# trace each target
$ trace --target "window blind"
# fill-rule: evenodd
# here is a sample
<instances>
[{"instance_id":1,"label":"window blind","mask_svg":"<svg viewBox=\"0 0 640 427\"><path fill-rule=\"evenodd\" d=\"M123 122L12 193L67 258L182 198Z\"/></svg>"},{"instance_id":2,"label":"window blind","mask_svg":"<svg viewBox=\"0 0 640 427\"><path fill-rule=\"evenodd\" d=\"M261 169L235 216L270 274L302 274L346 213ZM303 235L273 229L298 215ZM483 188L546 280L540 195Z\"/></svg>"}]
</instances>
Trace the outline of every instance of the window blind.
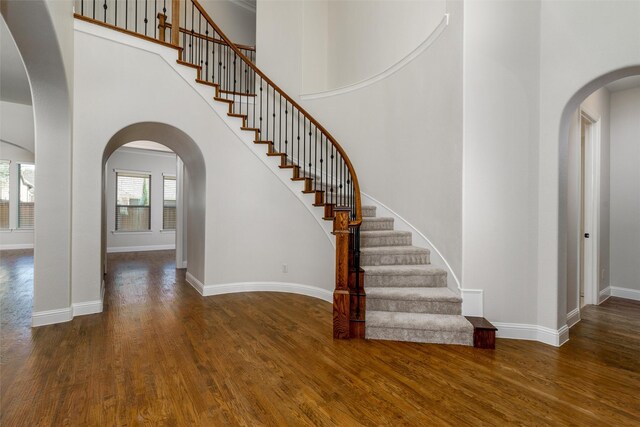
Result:
<instances>
[{"instance_id":1,"label":"window blind","mask_svg":"<svg viewBox=\"0 0 640 427\"><path fill-rule=\"evenodd\" d=\"M31 164L18 164L19 184L19 195L18 218L18 228L33 228L34 226L35 185L35 165Z\"/></svg>"},{"instance_id":2,"label":"window blind","mask_svg":"<svg viewBox=\"0 0 640 427\"><path fill-rule=\"evenodd\" d=\"M163 176L163 230L176 230L176 197L177 193L176 186L176 178L171 176Z\"/></svg>"},{"instance_id":3,"label":"window blind","mask_svg":"<svg viewBox=\"0 0 640 427\"><path fill-rule=\"evenodd\" d=\"M132 173L117 172L116 177L116 230L121 231L149 231L151 223L150 196L151 192L150 185L150 174L130 172Z\"/></svg>"}]
</instances>

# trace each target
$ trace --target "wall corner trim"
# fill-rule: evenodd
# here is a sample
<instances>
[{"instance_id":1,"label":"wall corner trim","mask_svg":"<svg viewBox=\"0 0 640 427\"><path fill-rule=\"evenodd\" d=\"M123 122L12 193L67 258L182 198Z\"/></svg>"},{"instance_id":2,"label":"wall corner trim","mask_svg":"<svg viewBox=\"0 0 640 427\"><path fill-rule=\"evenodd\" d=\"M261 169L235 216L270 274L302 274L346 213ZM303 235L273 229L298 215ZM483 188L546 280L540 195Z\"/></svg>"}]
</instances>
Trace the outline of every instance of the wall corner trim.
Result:
<instances>
[{"instance_id":1,"label":"wall corner trim","mask_svg":"<svg viewBox=\"0 0 640 427\"><path fill-rule=\"evenodd\" d=\"M32 315L32 327L36 327L54 324L67 322L72 320L73 316L73 307L67 307L65 308L35 312Z\"/></svg>"},{"instance_id":2,"label":"wall corner trim","mask_svg":"<svg viewBox=\"0 0 640 427\"><path fill-rule=\"evenodd\" d=\"M599 292L598 299L598 305L602 303L608 299L611 295L611 287L609 286Z\"/></svg>"},{"instance_id":3,"label":"wall corner trim","mask_svg":"<svg viewBox=\"0 0 640 427\"><path fill-rule=\"evenodd\" d=\"M74 317L77 316L87 315L101 313L103 310L103 305L105 288L101 286L102 289L101 294L101 298L98 300L75 303L72 304L73 314Z\"/></svg>"},{"instance_id":4,"label":"wall corner trim","mask_svg":"<svg viewBox=\"0 0 640 427\"><path fill-rule=\"evenodd\" d=\"M568 313L567 316L567 324L568 328L571 328L581 320L580 309L581 308L577 308Z\"/></svg>"},{"instance_id":5,"label":"wall corner trim","mask_svg":"<svg viewBox=\"0 0 640 427\"><path fill-rule=\"evenodd\" d=\"M498 329L497 338L516 339L536 341L553 346L559 347L568 341L569 337L569 329L566 324L557 330L538 325L526 324L508 323L494 322L490 322Z\"/></svg>"}]
</instances>

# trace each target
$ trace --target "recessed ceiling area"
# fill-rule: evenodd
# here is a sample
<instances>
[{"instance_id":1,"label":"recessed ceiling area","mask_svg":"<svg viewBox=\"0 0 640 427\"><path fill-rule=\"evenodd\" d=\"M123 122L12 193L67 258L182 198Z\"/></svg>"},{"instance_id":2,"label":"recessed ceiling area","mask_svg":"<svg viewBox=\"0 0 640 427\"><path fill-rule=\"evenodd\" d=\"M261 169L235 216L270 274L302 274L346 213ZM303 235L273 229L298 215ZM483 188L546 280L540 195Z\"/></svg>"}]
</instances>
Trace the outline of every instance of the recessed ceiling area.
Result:
<instances>
[{"instance_id":1,"label":"recessed ceiling area","mask_svg":"<svg viewBox=\"0 0 640 427\"><path fill-rule=\"evenodd\" d=\"M635 88L640 87L640 75L635 75L637 76L632 76L617 80L611 83L606 86L610 92L616 92Z\"/></svg>"},{"instance_id":2,"label":"recessed ceiling area","mask_svg":"<svg viewBox=\"0 0 640 427\"><path fill-rule=\"evenodd\" d=\"M135 141L123 145L122 147L156 151L168 152L173 153L171 149L161 144L155 142L149 141Z\"/></svg>"},{"instance_id":3,"label":"recessed ceiling area","mask_svg":"<svg viewBox=\"0 0 640 427\"><path fill-rule=\"evenodd\" d=\"M10 102L21 104L32 105L32 100L29 82L25 68L20 54L6 23L2 17L0 17L0 100Z\"/></svg>"}]
</instances>

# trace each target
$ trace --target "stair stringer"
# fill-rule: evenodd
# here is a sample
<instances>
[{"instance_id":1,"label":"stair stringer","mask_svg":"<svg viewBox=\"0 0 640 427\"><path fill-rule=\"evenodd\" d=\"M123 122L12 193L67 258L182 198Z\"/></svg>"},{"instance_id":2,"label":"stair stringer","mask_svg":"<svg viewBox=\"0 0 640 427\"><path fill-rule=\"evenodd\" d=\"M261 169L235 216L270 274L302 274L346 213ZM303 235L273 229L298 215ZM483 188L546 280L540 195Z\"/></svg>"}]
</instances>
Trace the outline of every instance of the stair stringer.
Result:
<instances>
[{"instance_id":1,"label":"stair stringer","mask_svg":"<svg viewBox=\"0 0 640 427\"><path fill-rule=\"evenodd\" d=\"M74 30L88 34L148 52L156 55L164 61L203 99L225 124L237 137L273 174L277 176L283 185L288 188L316 221L323 230L331 245L335 248L335 239L332 233L333 229L333 223L322 219L322 208L313 206L315 194L303 194L301 182L291 181L291 170L279 168L279 161L268 157L264 146L254 143L254 132L241 131L242 119L228 116L228 104L214 100L215 89L211 87L196 82L197 72L194 68L182 65L177 62L177 50L119 32L80 20L74 20Z\"/></svg>"},{"instance_id":2,"label":"stair stringer","mask_svg":"<svg viewBox=\"0 0 640 427\"><path fill-rule=\"evenodd\" d=\"M447 287L455 292L463 298L462 309L462 314L468 316L476 316L483 317L483 290L467 289L462 288L460 280L455 273L446 259L438 249L422 232L400 215L378 200L366 193L361 192L363 206L376 206L378 217L393 217L396 231L408 231L412 233L413 245L429 249L431 253L430 260L431 264L447 271Z\"/></svg>"}]
</instances>

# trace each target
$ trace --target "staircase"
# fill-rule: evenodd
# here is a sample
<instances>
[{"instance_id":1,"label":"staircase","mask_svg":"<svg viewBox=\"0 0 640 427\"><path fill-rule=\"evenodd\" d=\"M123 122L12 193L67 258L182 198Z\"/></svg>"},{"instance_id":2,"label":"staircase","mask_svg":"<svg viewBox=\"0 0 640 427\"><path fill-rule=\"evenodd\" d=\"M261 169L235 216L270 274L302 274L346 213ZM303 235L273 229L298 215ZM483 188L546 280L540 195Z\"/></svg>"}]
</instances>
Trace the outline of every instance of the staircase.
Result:
<instances>
[{"instance_id":1,"label":"staircase","mask_svg":"<svg viewBox=\"0 0 640 427\"><path fill-rule=\"evenodd\" d=\"M468 345L474 345L474 326L461 315L461 298L447 287L447 271L431 266L429 249L412 246L412 233L394 230L394 218L377 218L375 207L361 206L359 185L353 166L345 152L325 128L254 65L255 49L249 46L239 46L230 41L196 0L111 0L102 2L97 0L76 0L76 18L163 45L177 51L177 64L197 70L196 83L213 88L213 99L226 106L230 122L244 132L251 132L254 143L265 147L265 155L277 161L281 169L291 170L291 181L299 182L302 193L311 195L311 204L322 209L323 220L332 221L336 244L336 280L333 309L334 338L360 338Z\"/></svg>"},{"instance_id":2,"label":"staircase","mask_svg":"<svg viewBox=\"0 0 640 427\"><path fill-rule=\"evenodd\" d=\"M394 230L394 218L376 218L376 208L372 206L362 206L363 220L361 228L361 266L365 272L364 285L367 297L365 333L366 339L375 339L429 343L473 345L474 326L461 315L462 298L447 287L447 272L430 264L430 253L429 249L412 246L412 232Z\"/></svg>"}]
</instances>

